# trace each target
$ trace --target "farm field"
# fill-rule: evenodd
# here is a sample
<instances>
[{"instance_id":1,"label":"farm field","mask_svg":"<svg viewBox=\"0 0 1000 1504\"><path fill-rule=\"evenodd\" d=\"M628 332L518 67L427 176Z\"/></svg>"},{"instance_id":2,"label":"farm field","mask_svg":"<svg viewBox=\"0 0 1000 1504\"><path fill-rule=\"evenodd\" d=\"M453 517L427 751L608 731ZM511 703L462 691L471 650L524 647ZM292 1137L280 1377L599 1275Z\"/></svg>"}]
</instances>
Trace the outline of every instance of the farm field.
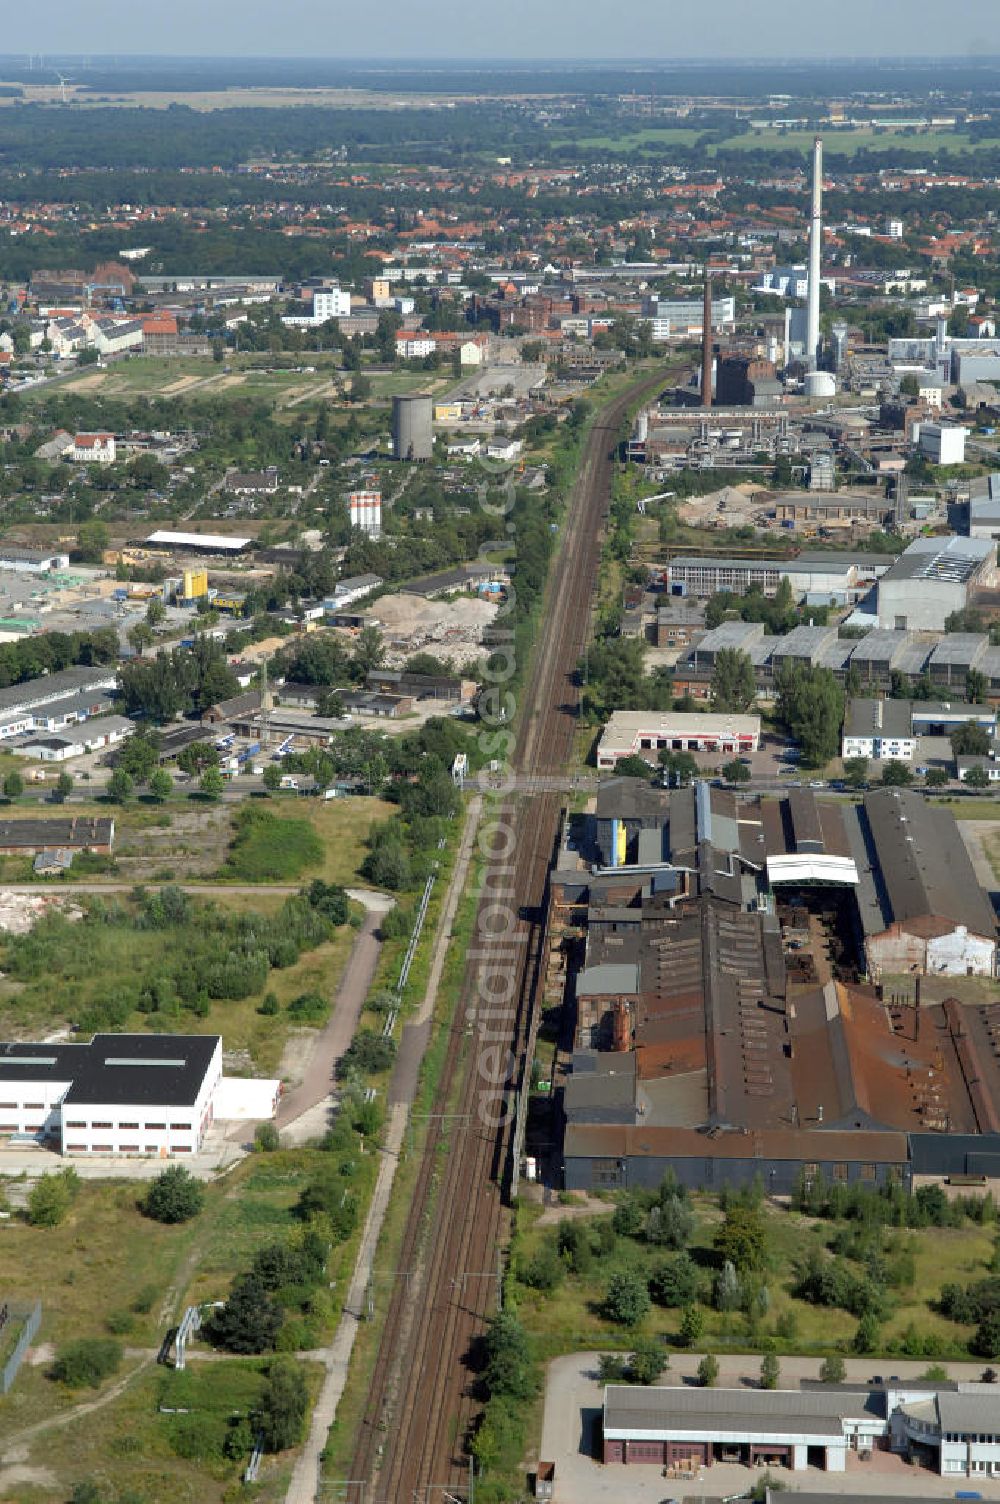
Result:
<instances>
[{"instance_id":1,"label":"farm field","mask_svg":"<svg viewBox=\"0 0 1000 1504\"><path fill-rule=\"evenodd\" d=\"M967 152L977 150L976 145L963 133L948 130L907 133L903 130L885 129L860 129L828 130L824 132L824 149L829 156L852 155L864 149L897 151L930 155L940 151ZM816 132L789 130L785 133L769 130L731 137L708 149L710 155L728 151L746 151L770 148L779 151L807 151L811 148Z\"/></svg>"}]
</instances>

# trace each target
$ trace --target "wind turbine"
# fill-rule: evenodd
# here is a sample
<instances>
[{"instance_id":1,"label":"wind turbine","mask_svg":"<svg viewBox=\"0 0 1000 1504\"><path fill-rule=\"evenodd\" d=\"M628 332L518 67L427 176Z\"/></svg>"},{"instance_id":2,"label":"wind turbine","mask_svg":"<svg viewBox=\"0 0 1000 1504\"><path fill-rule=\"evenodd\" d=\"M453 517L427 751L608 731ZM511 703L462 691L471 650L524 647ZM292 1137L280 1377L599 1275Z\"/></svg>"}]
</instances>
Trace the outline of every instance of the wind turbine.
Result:
<instances>
[{"instance_id":1,"label":"wind turbine","mask_svg":"<svg viewBox=\"0 0 1000 1504\"><path fill-rule=\"evenodd\" d=\"M56 75L59 81L61 92L62 103L67 104L66 84L73 81L72 79L63 75L56 70Z\"/></svg>"}]
</instances>

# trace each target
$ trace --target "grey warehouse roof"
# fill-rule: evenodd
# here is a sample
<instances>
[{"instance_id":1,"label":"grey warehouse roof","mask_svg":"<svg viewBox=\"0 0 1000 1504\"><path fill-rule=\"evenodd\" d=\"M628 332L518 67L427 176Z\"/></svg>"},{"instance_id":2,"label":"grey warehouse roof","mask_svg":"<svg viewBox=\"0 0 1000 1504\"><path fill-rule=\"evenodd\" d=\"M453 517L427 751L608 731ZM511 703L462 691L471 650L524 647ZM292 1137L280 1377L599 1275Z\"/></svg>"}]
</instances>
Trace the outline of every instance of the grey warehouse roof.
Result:
<instances>
[{"instance_id":1,"label":"grey warehouse roof","mask_svg":"<svg viewBox=\"0 0 1000 1504\"><path fill-rule=\"evenodd\" d=\"M818 1435L842 1435L843 1420L848 1417L884 1416L884 1397L880 1392L868 1390L815 1392L653 1387L607 1385L604 1394L604 1434L623 1432L633 1435L640 1432L708 1430L715 1432L739 1432L747 1429L778 1434L809 1432Z\"/></svg>"}]
</instances>

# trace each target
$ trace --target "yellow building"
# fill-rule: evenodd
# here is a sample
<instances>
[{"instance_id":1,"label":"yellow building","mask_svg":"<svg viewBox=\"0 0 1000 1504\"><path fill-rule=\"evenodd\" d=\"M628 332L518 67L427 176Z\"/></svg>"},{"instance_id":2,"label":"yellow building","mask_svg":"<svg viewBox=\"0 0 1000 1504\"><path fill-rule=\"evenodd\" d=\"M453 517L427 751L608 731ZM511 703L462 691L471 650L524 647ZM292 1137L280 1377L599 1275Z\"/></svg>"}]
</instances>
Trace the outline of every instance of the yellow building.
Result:
<instances>
[{"instance_id":1,"label":"yellow building","mask_svg":"<svg viewBox=\"0 0 1000 1504\"><path fill-rule=\"evenodd\" d=\"M208 575L206 569L186 569L183 573L183 598L188 600L204 598L208 593Z\"/></svg>"},{"instance_id":2,"label":"yellow building","mask_svg":"<svg viewBox=\"0 0 1000 1504\"><path fill-rule=\"evenodd\" d=\"M435 422L461 421L462 416L462 408L460 403L442 403L435 405L433 414Z\"/></svg>"}]
</instances>

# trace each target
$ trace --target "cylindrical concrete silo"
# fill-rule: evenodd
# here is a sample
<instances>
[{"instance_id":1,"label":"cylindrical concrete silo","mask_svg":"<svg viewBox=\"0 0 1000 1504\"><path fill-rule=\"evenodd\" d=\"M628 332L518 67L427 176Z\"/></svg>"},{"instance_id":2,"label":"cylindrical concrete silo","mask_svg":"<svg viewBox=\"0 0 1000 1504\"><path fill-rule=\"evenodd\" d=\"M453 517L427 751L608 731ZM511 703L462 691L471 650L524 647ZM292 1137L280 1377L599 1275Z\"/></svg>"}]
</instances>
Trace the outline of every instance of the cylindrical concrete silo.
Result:
<instances>
[{"instance_id":1,"label":"cylindrical concrete silo","mask_svg":"<svg viewBox=\"0 0 1000 1504\"><path fill-rule=\"evenodd\" d=\"M397 460L410 461L425 461L432 458L433 446L433 406L431 397L419 395L398 395L393 397L392 424L393 455Z\"/></svg>"}]
</instances>

